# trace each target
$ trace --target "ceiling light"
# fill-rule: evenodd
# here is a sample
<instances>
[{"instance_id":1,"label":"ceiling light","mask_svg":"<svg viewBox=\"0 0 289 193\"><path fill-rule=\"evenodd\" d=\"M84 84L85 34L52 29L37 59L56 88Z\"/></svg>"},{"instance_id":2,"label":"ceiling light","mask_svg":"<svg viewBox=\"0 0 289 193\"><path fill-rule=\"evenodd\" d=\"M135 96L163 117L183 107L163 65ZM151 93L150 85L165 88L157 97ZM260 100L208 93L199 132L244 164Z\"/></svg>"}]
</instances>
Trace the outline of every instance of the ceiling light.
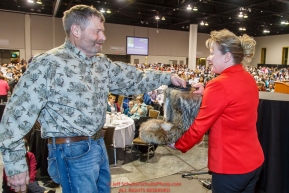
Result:
<instances>
[{"instance_id":1,"label":"ceiling light","mask_svg":"<svg viewBox=\"0 0 289 193\"><path fill-rule=\"evenodd\" d=\"M189 5L188 4L187 10L192 10L192 7Z\"/></svg>"},{"instance_id":2,"label":"ceiling light","mask_svg":"<svg viewBox=\"0 0 289 193\"><path fill-rule=\"evenodd\" d=\"M106 13L111 13L110 9L107 9Z\"/></svg>"},{"instance_id":3,"label":"ceiling light","mask_svg":"<svg viewBox=\"0 0 289 193\"><path fill-rule=\"evenodd\" d=\"M287 21L286 20L285 25L289 25L289 22Z\"/></svg>"},{"instance_id":4,"label":"ceiling light","mask_svg":"<svg viewBox=\"0 0 289 193\"><path fill-rule=\"evenodd\" d=\"M239 14L239 17L243 17L243 13L241 11Z\"/></svg>"},{"instance_id":5,"label":"ceiling light","mask_svg":"<svg viewBox=\"0 0 289 193\"><path fill-rule=\"evenodd\" d=\"M41 0L37 0L36 4L37 3L38 4L42 4L42 1Z\"/></svg>"},{"instance_id":6,"label":"ceiling light","mask_svg":"<svg viewBox=\"0 0 289 193\"><path fill-rule=\"evenodd\" d=\"M34 1L32 0L28 0L29 3L34 3Z\"/></svg>"},{"instance_id":7,"label":"ceiling light","mask_svg":"<svg viewBox=\"0 0 289 193\"><path fill-rule=\"evenodd\" d=\"M248 18L248 15L246 14L245 13L243 17L245 18Z\"/></svg>"},{"instance_id":8,"label":"ceiling light","mask_svg":"<svg viewBox=\"0 0 289 193\"><path fill-rule=\"evenodd\" d=\"M155 19L158 20L161 18L159 16L155 16Z\"/></svg>"},{"instance_id":9,"label":"ceiling light","mask_svg":"<svg viewBox=\"0 0 289 193\"><path fill-rule=\"evenodd\" d=\"M205 22L201 21L200 25L204 25L204 23Z\"/></svg>"},{"instance_id":10,"label":"ceiling light","mask_svg":"<svg viewBox=\"0 0 289 193\"><path fill-rule=\"evenodd\" d=\"M206 26L210 25L206 22L205 25Z\"/></svg>"},{"instance_id":11,"label":"ceiling light","mask_svg":"<svg viewBox=\"0 0 289 193\"><path fill-rule=\"evenodd\" d=\"M185 28L183 25L182 28Z\"/></svg>"},{"instance_id":12,"label":"ceiling light","mask_svg":"<svg viewBox=\"0 0 289 193\"><path fill-rule=\"evenodd\" d=\"M281 24L285 24L285 21L282 21Z\"/></svg>"},{"instance_id":13,"label":"ceiling light","mask_svg":"<svg viewBox=\"0 0 289 193\"><path fill-rule=\"evenodd\" d=\"M270 31L268 30L264 30L263 33L270 33Z\"/></svg>"},{"instance_id":14,"label":"ceiling light","mask_svg":"<svg viewBox=\"0 0 289 193\"><path fill-rule=\"evenodd\" d=\"M246 31L246 28L241 28L243 27L239 28L240 31Z\"/></svg>"},{"instance_id":15,"label":"ceiling light","mask_svg":"<svg viewBox=\"0 0 289 193\"><path fill-rule=\"evenodd\" d=\"M198 8L197 7L193 7L193 11L198 11Z\"/></svg>"},{"instance_id":16,"label":"ceiling light","mask_svg":"<svg viewBox=\"0 0 289 193\"><path fill-rule=\"evenodd\" d=\"M100 11L100 12L105 13L105 11L102 7Z\"/></svg>"},{"instance_id":17,"label":"ceiling light","mask_svg":"<svg viewBox=\"0 0 289 193\"><path fill-rule=\"evenodd\" d=\"M166 20L164 16L160 19L162 20Z\"/></svg>"}]
</instances>

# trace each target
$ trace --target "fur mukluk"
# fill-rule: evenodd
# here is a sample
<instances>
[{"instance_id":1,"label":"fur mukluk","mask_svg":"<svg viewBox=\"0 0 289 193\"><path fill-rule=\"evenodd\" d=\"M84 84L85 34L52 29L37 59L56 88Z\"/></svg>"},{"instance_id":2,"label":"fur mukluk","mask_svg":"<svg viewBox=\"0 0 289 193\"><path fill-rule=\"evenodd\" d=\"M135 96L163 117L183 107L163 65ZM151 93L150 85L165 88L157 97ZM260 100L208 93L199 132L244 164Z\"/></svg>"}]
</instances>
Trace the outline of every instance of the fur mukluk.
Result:
<instances>
[{"instance_id":1,"label":"fur mukluk","mask_svg":"<svg viewBox=\"0 0 289 193\"><path fill-rule=\"evenodd\" d=\"M140 129L140 137L144 142L156 144L167 144L176 142L190 126L193 122L199 111L200 105L203 97L199 94L194 94L190 91L179 90L172 88L167 88L165 91L165 102L166 100L165 109L166 120L155 119L151 119L141 124Z\"/></svg>"}]
</instances>

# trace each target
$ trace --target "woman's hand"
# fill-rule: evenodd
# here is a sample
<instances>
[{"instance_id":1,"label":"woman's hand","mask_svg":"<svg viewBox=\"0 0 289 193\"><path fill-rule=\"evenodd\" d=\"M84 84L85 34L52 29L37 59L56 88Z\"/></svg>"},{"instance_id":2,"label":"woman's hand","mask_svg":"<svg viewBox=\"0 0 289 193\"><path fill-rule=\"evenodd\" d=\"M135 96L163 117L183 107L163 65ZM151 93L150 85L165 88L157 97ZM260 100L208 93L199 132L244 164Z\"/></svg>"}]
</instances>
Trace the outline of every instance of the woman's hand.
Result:
<instances>
[{"instance_id":1,"label":"woman's hand","mask_svg":"<svg viewBox=\"0 0 289 193\"><path fill-rule=\"evenodd\" d=\"M168 144L166 145L172 149L177 150L176 146L175 148L175 143L170 143L172 144Z\"/></svg>"},{"instance_id":2,"label":"woman's hand","mask_svg":"<svg viewBox=\"0 0 289 193\"><path fill-rule=\"evenodd\" d=\"M203 95L204 91L204 87L202 83L195 83L197 84L193 84L192 87L194 87L196 90L192 93L196 94L200 94Z\"/></svg>"}]
</instances>

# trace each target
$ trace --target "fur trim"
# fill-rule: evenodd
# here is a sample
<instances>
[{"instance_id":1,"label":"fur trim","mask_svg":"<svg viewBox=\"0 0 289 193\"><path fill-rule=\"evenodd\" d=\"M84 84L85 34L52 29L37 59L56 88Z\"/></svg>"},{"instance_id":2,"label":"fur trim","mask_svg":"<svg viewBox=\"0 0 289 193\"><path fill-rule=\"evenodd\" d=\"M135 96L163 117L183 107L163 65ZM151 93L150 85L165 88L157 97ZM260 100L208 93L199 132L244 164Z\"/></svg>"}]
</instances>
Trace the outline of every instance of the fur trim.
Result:
<instances>
[{"instance_id":1,"label":"fur trim","mask_svg":"<svg viewBox=\"0 0 289 193\"><path fill-rule=\"evenodd\" d=\"M199 111L200 105L202 100L202 96L198 94L193 94L189 91L182 91L171 88L167 88L165 92L165 100L170 101L166 107L166 120L152 119L142 124L140 128L140 138L144 141L149 143L160 144L165 144L172 143L176 142L191 125L193 122Z\"/></svg>"}]
</instances>

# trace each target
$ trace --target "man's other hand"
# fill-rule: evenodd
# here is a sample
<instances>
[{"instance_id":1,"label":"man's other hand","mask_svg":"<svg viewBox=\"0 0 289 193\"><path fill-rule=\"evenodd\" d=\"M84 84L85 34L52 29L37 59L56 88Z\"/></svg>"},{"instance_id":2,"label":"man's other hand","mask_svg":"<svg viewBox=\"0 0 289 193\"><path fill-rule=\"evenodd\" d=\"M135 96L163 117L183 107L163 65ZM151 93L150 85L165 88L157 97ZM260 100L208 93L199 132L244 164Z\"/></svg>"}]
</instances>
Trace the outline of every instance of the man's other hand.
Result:
<instances>
[{"instance_id":1,"label":"man's other hand","mask_svg":"<svg viewBox=\"0 0 289 193\"><path fill-rule=\"evenodd\" d=\"M11 187L11 188L15 190L15 192L24 193L26 193L27 186L29 183L29 175L28 171L25 171L25 172L17 174L13 176L7 176L7 185Z\"/></svg>"},{"instance_id":2,"label":"man's other hand","mask_svg":"<svg viewBox=\"0 0 289 193\"><path fill-rule=\"evenodd\" d=\"M184 88L186 88L186 81L178 76L177 74L171 74L171 80L172 84L176 86L180 86Z\"/></svg>"}]
</instances>

